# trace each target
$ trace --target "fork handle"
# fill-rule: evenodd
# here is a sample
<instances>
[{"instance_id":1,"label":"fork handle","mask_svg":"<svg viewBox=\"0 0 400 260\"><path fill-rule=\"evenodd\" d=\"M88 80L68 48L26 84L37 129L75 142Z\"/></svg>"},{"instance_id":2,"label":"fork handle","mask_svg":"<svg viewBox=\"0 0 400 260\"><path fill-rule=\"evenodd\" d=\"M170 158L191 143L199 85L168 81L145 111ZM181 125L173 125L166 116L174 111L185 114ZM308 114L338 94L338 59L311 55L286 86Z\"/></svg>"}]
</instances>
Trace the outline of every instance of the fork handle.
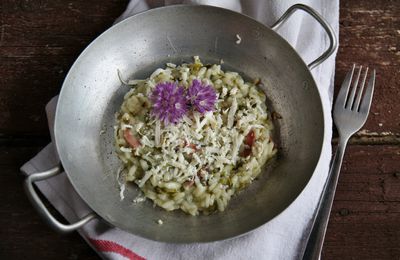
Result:
<instances>
[{"instance_id":1,"label":"fork handle","mask_svg":"<svg viewBox=\"0 0 400 260\"><path fill-rule=\"evenodd\" d=\"M313 221L312 230L310 234L303 258L303 260L316 260L320 259L322 249L324 241L326 231L332 206L339 177L339 175L345 150L349 138L340 138L338 147L335 154L330 170L328 174L328 178L324 186L319 203L316 210L316 214Z\"/></svg>"}]
</instances>

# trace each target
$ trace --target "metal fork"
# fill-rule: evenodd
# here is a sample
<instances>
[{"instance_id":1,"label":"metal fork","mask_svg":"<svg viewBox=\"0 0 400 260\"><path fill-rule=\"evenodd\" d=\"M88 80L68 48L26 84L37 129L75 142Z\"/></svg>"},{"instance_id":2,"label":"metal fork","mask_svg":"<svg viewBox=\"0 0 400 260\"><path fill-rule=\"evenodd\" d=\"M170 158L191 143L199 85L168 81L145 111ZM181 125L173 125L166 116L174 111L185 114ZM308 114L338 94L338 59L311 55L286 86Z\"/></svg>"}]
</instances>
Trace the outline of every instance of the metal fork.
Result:
<instances>
[{"instance_id":1,"label":"metal fork","mask_svg":"<svg viewBox=\"0 0 400 260\"><path fill-rule=\"evenodd\" d=\"M368 73L368 68L362 73L362 66L359 67L358 72L349 94L355 68L354 64L352 68L348 73L341 87L334 106L333 115L334 121L339 134L339 141L335 156L332 162L328 178L323 190L316 212L311 233L302 259L309 259L316 260L320 258L321 252L332 206L341 166L346 146L349 138L363 126L368 116L372 100L375 82L375 69L371 75L367 87L364 94L364 87ZM360 85L359 81L362 74L364 75Z\"/></svg>"}]
</instances>

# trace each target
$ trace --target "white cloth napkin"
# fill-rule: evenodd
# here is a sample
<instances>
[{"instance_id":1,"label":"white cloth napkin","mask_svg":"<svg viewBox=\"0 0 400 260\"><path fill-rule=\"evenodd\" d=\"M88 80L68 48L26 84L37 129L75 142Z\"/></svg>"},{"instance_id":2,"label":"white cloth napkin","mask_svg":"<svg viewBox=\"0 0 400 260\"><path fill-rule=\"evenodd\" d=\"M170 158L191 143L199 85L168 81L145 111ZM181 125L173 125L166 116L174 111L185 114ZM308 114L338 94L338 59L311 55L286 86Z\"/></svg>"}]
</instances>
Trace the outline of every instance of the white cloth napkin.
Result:
<instances>
[{"instance_id":1,"label":"white cloth napkin","mask_svg":"<svg viewBox=\"0 0 400 260\"><path fill-rule=\"evenodd\" d=\"M185 244L181 245L156 242L141 238L110 226L98 219L93 220L78 231L93 249L104 259L280 259L299 259L306 242L304 236L310 229L310 221L314 213L321 191L326 179L331 157L331 134L332 122L330 114L336 52L326 61L312 71L320 92L323 103L326 133L324 139L324 144L321 158L311 180L297 199L281 214L266 224L247 235L230 240L203 244ZM131 0L126 10L116 22L124 19L134 14L157 6L180 3L201 4L213 5L228 8L251 16L268 26L278 19L289 7L298 2L293 0L287 1L274 0L270 1L246 0L187 0L183 1L169 0L157 0L153 1ZM278 31L281 35L291 43L307 63L311 61L323 52L328 47L328 41L321 27L305 13L300 11L291 17L290 22ZM73 222L91 211L75 191L65 174L60 174L55 177L36 183L39 189L55 207L68 221ZM27 175L49 169L58 163L58 157L52 143L41 151L38 155L22 166L21 171ZM325 17L338 35L339 4L337 0L310 0L301 2L314 8ZM53 130L54 116L57 99L55 96L46 107L50 131L53 139Z\"/></svg>"}]
</instances>

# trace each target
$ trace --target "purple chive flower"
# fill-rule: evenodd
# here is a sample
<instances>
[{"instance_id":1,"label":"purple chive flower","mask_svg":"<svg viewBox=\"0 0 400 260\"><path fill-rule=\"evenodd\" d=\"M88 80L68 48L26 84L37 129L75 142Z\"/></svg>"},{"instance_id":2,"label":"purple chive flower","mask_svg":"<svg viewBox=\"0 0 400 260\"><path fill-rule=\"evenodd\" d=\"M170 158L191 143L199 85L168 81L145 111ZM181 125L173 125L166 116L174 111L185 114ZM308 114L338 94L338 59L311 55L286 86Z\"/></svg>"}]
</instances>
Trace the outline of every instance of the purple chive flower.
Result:
<instances>
[{"instance_id":1,"label":"purple chive flower","mask_svg":"<svg viewBox=\"0 0 400 260\"><path fill-rule=\"evenodd\" d=\"M166 124L173 123L177 123L183 116L187 111L186 98L184 92L184 88L177 85L177 83L167 82L158 83L152 93L150 98L153 104L152 113L153 115Z\"/></svg>"},{"instance_id":2,"label":"purple chive flower","mask_svg":"<svg viewBox=\"0 0 400 260\"><path fill-rule=\"evenodd\" d=\"M192 84L189 88L187 94L187 98L189 102L198 112L203 113L207 112L208 111L212 111L216 102L217 96L215 91L212 86L203 84L198 80L193 80Z\"/></svg>"}]
</instances>

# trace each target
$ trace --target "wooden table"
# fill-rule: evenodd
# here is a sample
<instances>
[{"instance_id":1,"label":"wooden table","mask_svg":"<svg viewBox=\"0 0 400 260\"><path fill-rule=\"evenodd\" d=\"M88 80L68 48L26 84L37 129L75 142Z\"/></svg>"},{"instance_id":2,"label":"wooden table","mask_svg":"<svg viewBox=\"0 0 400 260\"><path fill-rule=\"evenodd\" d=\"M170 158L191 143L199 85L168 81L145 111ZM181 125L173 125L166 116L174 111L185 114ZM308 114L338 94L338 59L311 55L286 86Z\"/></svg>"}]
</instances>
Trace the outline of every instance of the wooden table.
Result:
<instances>
[{"instance_id":1,"label":"wooden table","mask_svg":"<svg viewBox=\"0 0 400 260\"><path fill-rule=\"evenodd\" d=\"M19 167L50 141L43 106L57 93L68 70L75 59L86 45L112 24L113 20L122 12L126 4L126 0L102 1L87 0L65 1L1 0L0 62L0 181L3 190L0 199L0 259L97 259L98 257L77 233L64 236L56 234L46 226L28 202L22 188L23 179L19 174ZM351 140L345 158L334 204L323 253L324 259L400 259L400 58L400 1L377 0L373 1L342 0L340 10L340 45L337 60L336 79L336 91L353 61L377 69L376 91L369 119L363 130Z\"/></svg>"}]
</instances>

